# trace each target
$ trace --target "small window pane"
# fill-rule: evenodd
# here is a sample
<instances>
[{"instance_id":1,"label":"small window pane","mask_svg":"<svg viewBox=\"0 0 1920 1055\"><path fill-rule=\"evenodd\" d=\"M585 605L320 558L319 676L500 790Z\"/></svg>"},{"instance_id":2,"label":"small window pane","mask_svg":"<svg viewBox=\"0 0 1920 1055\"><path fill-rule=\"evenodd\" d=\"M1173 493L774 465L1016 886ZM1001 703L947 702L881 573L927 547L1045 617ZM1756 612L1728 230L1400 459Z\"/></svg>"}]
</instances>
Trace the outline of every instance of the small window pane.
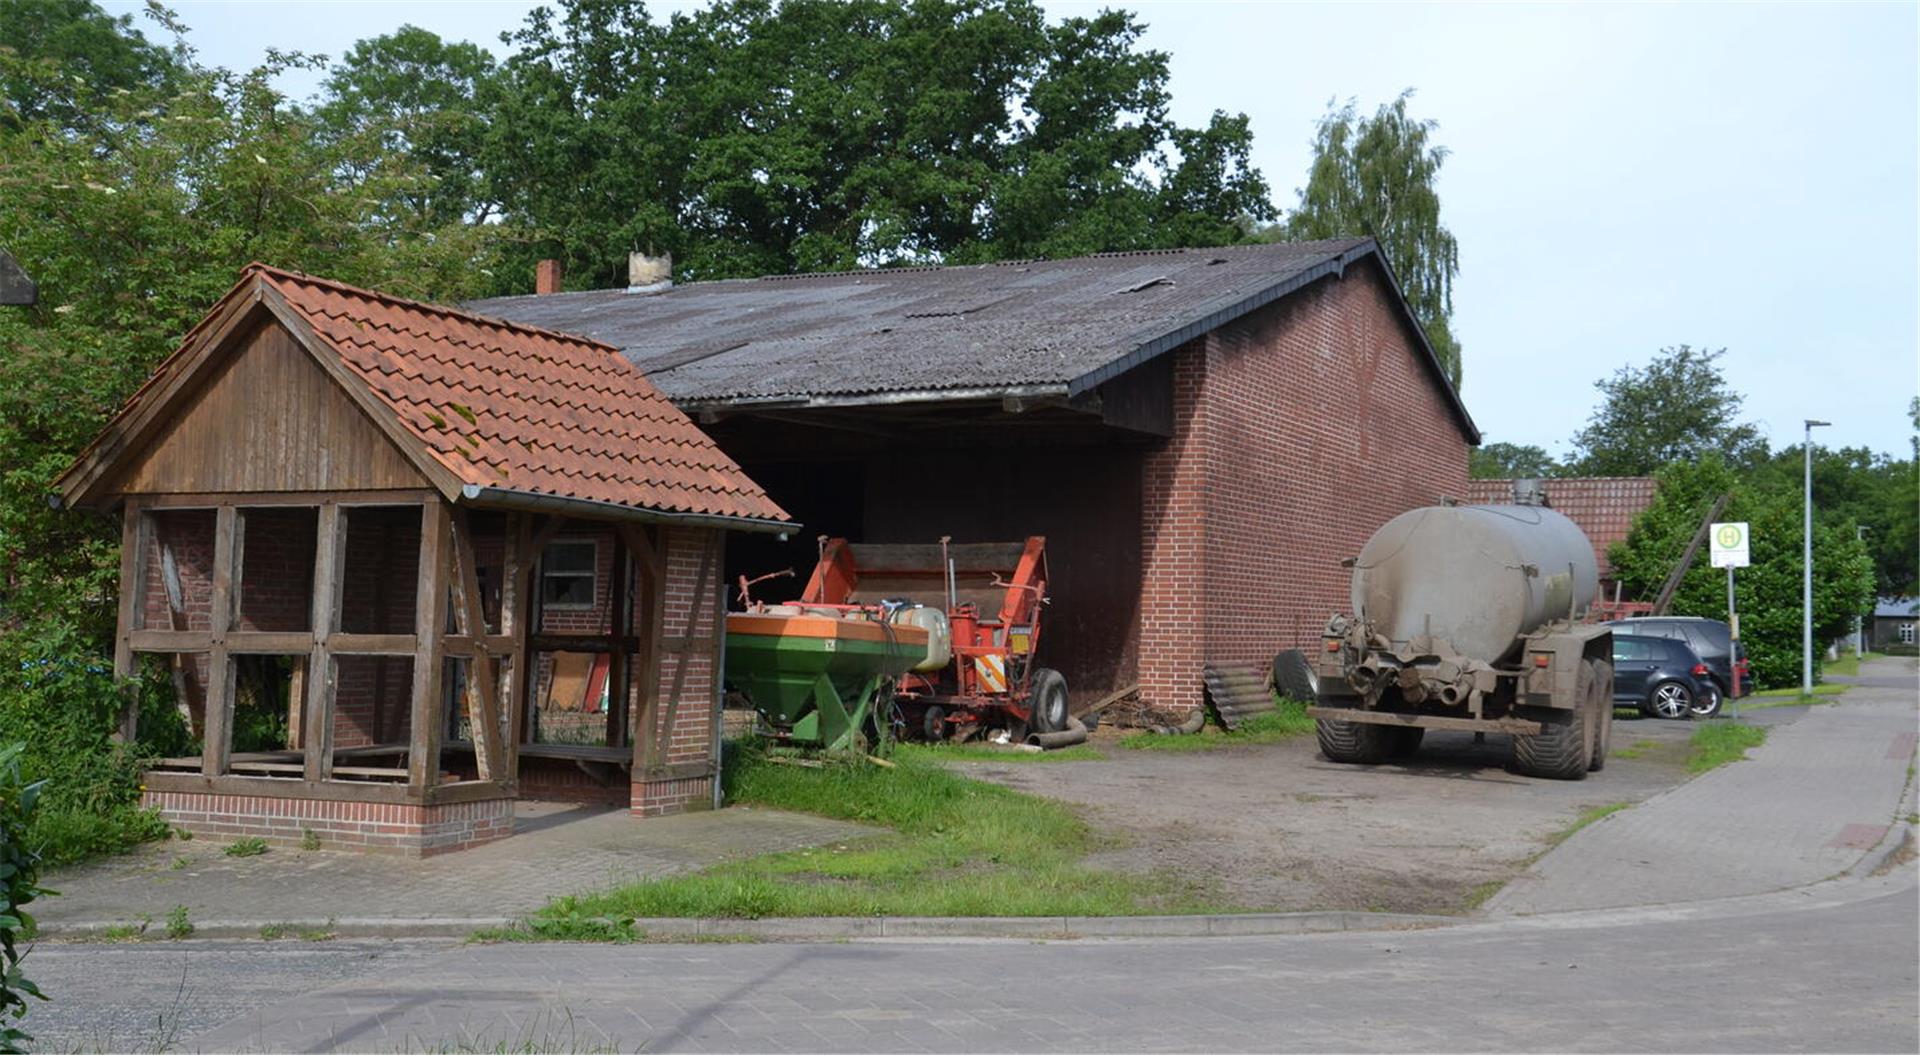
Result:
<instances>
[{"instance_id":1,"label":"small window pane","mask_svg":"<svg viewBox=\"0 0 1920 1055\"><path fill-rule=\"evenodd\" d=\"M563 541L550 544L542 558L541 599L543 606L561 608L590 608L595 603L597 547L593 541Z\"/></svg>"}]
</instances>

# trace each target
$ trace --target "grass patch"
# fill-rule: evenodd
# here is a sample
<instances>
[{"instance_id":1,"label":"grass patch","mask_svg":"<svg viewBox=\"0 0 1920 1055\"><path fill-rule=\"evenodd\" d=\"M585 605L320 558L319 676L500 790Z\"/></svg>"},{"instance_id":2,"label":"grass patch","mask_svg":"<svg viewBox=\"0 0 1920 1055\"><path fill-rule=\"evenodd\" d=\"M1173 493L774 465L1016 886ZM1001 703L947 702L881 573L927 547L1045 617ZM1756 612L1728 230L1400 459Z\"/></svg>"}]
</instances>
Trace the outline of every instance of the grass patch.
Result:
<instances>
[{"instance_id":1,"label":"grass patch","mask_svg":"<svg viewBox=\"0 0 1920 1055\"><path fill-rule=\"evenodd\" d=\"M1460 909L1461 913L1470 913L1480 908L1506 885L1507 880L1496 879L1483 882L1474 886L1463 899Z\"/></svg>"},{"instance_id":2,"label":"grass patch","mask_svg":"<svg viewBox=\"0 0 1920 1055\"><path fill-rule=\"evenodd\" d=\"M1726 722L1711 722L1701 726L1692 736L1687 764L1688 771L1695 774L1704 773L1725 764L1743 759L1747 751L1764 743L1767 733L1766 728Z\"/></svg>"},{"instance_id":3,"label":"grass patch","mask_svg":"<svg viewBox=\"0 0 1920 1055\"><path fill-rule=\"evenodd\" d=\"M1630 808L1634 803L1622 801L1589 808L1583 811L1572 823L1549 836L1547 840L1546 850L1550 850L1560 845L1586 827L1620 811Z\"/></svg>"},{"instance_id":4,"label":"grass patch","mask_svg":"<svg viewBox=\"0 0 1920 1055\"><path fill-rule=\"evenodd\" d=\"M1864 653L1843 653L1838 659L1822 663L1821 673L1845 676L1857 676L1862 662L1869 659L1882 658L1882 654L1870 651Z\"/></svg>"},{"instance_id":5,"label":"grass patch","mask_svg":"<svg viewBox=\"0 0 1920 1055\"><path fill-rule=\"evenodd\" d=\"M259 837L245 837L226 846L222 852L225 856L238 858L263 855L268 852L268 845L264 839Z\"/></svg>"},{"instance_id":6,"label":"grass patch","mask_svg":"<svg viewBox=\"0 0 1920 1055\"><path fill-rule=\"evenodd\" d=\"M1313 734L1315 721L1306 715L1307 704L1283 698L1273 711L1257 715L1242 722L1239 729L1231 732L1220 730L1210 724L1194 735L1161 735L1148 732L1132 733L1120 739L1120 746L1127 749L1184 752L1206 751L1246 745L1272 743Z\"/></svg>"},{"instance_id":7,"label":"grass patch","mask_svg":"<svg viewBox=\"0 0 1920 1055\"><path fill-rule=\"evenodd\" d=\"M521 932L476 935L498 939L640 941L633 921L639 917L732 918L907 915L956 916L1110 915L1214 910L1196 889L1170 881L1087 869L1080 859L1102 843L1067 806L965 777L929 759L928 752L902 752L891 770L857 761L836 761L817 768L770 764L758 745L742 745L728 753L727 784L731 801L821 815L891 829L884 834L815 849L778 853L718 865L697 874L638 882L601 893L557 898L526 921Z\"/></svg>"},{"instance_id":8,"label":"grass patch","mask_svg":"<svg viewBox=\"0 0 1920 1055\"><path fill-rule=\"evenodd\" d=\"M893 758L922 760L933 763L971 761L1006 762L1049 762L1102 760L1107 756L1087 743L1049 751L1028 751L1002 750L978 744L966 743L932 744L902 742L895 745Z\"/></svg>"},{"instance_id":9,"label":"grass patch","mask_svg":"<svg viewBox=\"0 0 1920 1055\"><path fill-rule=\"evenodd\" d=\"M1740 701L1744 705L1747 699L1756 698L1764 699L1799 698L1802 694L1798 685L1759 691ZM1836 683L1822 683L1812 686L1812 695L1822 697L1837 696L1849 690L1852 686Z\"/></svg>"},{"instance_id":10,"label":"grass patch","mask_svg":"<svg viewBox=\"0 0 1920 1055\"><path fill-rule=\"evenodd\" d=\"M1657 741L1644 739L1636 741L1627 747L1612 749L1610 755L1616 758L1631 759L1641 757L1649 750L1659 746Z\"/></svg>"}]
</instances>

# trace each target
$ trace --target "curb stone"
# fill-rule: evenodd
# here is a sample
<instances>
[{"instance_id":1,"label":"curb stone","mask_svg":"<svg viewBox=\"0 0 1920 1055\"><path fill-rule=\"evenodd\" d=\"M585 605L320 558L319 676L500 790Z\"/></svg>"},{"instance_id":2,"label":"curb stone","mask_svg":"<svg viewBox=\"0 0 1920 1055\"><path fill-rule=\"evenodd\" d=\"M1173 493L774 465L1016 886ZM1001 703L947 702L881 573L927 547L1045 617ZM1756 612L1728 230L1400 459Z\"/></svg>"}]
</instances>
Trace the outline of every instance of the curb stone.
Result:
<instances>
[{"instance_id":1,"label":"curb stone","mask_svg":"<svg viewBox=\"0 0 1920 1055\"><path fill-rule=\"evenodd\" d=\"M1081 917L787 917L755 919L693 918L644 918L631 921L635 933L653 939L735 938L764 941L866 940L914 938L1016 938L1036 940L1123 937L1218 937L1436 928L1470 922L1464 917L1341 911L1206 915ZM509 927L522 921L513 917L415 920L369 918L328 920L210 921L195 923L193 933L180 941L258 939L264 927L324 932L335 939L466 939L476 931ZM43 925L37 937L50 941L77 942L100 940L110 928L126 926L125 921L93 921ZM169 941L158 928L150 928L139 941ZM291 936L274 940L300 941Z\"/></svg>"}]
</instances>

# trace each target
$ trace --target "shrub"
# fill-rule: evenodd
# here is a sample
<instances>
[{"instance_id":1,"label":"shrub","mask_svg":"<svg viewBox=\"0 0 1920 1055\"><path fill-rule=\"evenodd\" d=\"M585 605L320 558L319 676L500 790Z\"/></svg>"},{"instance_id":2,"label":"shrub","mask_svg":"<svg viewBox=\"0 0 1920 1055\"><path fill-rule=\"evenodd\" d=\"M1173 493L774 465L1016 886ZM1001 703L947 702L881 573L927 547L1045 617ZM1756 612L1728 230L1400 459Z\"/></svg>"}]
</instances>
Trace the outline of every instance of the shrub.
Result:
<instances>
[{"instance_id":1,"label":"shrub","mask_svg":"<svg viewBox=\"0 0 1920 1055\"><path fill-rule=\"evenodd\" d=\"M30 844L29 829L44 784L25 780L21 763L26 748L18 743L0 746L0 891L4 891L4 903L0 905L0 1053L24 1052L24 1043L33 1038L16 1024L28 1012L27 998L46 999L34 983L25 977L20 964L26 952L18 944L31 936L34 923L23 907L45 892L37 886L39 856Z\"/></svg>"}]
</instances>

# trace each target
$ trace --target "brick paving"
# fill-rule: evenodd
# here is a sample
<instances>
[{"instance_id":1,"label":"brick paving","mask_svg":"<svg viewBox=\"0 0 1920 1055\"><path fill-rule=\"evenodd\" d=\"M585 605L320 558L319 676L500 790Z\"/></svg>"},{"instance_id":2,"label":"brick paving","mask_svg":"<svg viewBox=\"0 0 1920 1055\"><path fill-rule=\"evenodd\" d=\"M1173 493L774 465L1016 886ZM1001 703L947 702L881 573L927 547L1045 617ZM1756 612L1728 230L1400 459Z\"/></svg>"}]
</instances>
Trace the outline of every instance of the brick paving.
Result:
<instances>
[{"instance_id":1,"label":"brick paving","mask_svg":"<svg viewBox=\"0 0 1920 1055\"><path fill-rule=\"evenodd\" d=\"M36 905L38 920L51 933L80 924L116 924L163 919L176 906L185 905L194 922L243 921L322 922L331 919L437 920L498 918L525 914L559 895L580 893L638 879L689 872L728 858L814 846L869 833L871 829L819 817L746 807L641 820L619 810L521 802L514 837L468 850L424 860L329 850L307 852L279 846L257 857L225 857L222 844L206 838L151 844L134 853L48 876L45 884L62 894Z\"/></svg>"},{"instance_id":2,"label":"brick paving","mask_svg":"<svg viewBox=\"0 0 1920 1055\"><path fill-rule=\"evenodd\" d=\"M1882 659L1864 664L1860 680L1834 704L1812 707L1796 721L1773 726L1767 742L1742 761L1730 764L1592 825L1545 856L1486 904L1488 914L1507 915L1635 905L1652 905L1767 892L1812 883L1847 871L1878 843L1894 821L1913 757L1913 735L1920 718L1920 688L1914 659Z\"/></svg>"}]
</instances>

